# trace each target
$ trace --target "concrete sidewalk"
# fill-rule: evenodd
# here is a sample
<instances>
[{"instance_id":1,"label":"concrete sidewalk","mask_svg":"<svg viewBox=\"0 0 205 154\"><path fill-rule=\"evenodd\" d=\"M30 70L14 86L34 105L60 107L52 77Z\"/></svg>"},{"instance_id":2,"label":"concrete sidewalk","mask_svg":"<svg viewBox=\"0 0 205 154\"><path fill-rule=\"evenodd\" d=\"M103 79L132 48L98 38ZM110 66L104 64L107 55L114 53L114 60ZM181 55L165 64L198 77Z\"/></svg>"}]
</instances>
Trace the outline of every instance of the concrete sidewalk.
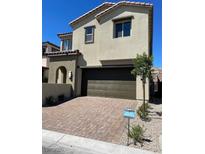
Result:
<instances>
[{"instance_id":1,"label":"concrete sidewalk","mask_svg":"<svg viewBox=\"0 0 205 154\"><path fill-rule=\"evenodd\" d=\"M47 130L43 130L42 135L43 137L42 142L43 140L42 147L43 145L42 153L45 154L156 154L156 153L148 151L138 149L125 146L121 145L114 144L86 138L69 135L56 132Z\"/></svg>"}]
</instances>

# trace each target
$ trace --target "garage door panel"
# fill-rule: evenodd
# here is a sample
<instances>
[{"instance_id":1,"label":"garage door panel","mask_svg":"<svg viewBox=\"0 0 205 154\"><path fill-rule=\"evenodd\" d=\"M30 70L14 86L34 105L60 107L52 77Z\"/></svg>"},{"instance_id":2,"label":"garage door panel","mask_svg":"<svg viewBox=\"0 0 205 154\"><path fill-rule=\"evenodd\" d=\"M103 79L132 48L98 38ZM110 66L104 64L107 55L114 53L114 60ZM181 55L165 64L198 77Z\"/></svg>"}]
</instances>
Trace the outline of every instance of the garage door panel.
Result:
<instances>
[{"instance_id":1,"label":"garage door panel","mask_svg":"<svg viewBox=\"0 0 205 154\"><path fill-rule=\"evenodd\" d=\"M136 89L133 85L132 87L123 85L124 86L119 85L115 85L105 84L96 84L94 85L88 85L88 91L89 89L96 90L94 89L98 90L102 90L117 91L135 91Z\"/></svg>"},{"instance_id":2,"label":"garage door panel","mask_svg":"<svg viewBox=\"0 0 205 154\"><path fill-rule=\"evenodd\" d=\"M100 69L88 69L83 73L85 73L84 75L88 78L86 79L99 80L122 80L126 81L130 80L135 81L135 79L133 75L131 75L131 70L133 69L127 68L123 68L107 69L104 68Z\"/></svg>"},{"instance_id":3,"label":"garage door panel","mask_svg":"<svg viewBox=\"0 0 205 154\"><path fill-rule=\"evenodd\" d=\"M131 99L135 99L135 91L112 91L104 90L88 89L88 96L100 96L105 97L120 98Z\"/></svg>"},{"instance_id":4,"label":"garage door panel","mask_svg":"<svg viewBox=\"0 0 205 154\"><path fill-rule=\"evenodd\" d=\"M107 90L116 91L114 90L125 91L134 90L135 92L136 86L136 82L134 81L109 81L93 80L88 80L88 89L92 89Z\"/></svg>"},{"instance_id":5,"label":"garage door panel","mask_svg":"<svg viewBox=\"0 0 205 154\"><path fill-rule=\"evenodd\" d=\"M101 83L102 84L115 84L128 85L132 86L134 82L135 83L137 81L130 81L116 80L88 80L88 83L91 84Z\"/></svg>"},{"instance_id":6,"label":"garage door panel","mask_svg":"<svg viewBox=\"0 0 205 154\"><path fill-rule=\"evenodd\" d=\"M89 95L90 96L115 97L113 98L137 99L136 98L136 81L133 75L130 73L133 68L129 67L131 68L103 68L89 69L85 69L83 70L82 83L81 91L83 96Z\"/></svg>"}]
</instances>

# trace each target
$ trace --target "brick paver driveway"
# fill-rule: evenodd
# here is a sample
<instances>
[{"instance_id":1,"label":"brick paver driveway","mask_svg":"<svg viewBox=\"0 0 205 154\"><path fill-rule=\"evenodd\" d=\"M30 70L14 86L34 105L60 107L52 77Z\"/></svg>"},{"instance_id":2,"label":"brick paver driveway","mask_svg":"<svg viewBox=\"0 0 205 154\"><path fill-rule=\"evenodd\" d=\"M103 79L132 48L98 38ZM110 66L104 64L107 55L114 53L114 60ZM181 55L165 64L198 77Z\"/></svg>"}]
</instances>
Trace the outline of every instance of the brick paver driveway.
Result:
<instances>
[{"instance_id":1,"label":"brick paver driveway","mask_svg":"<svg viewBox=\"0 0 205 154\"><path fill-rule=\"evenodd\" d=\"M51 107L43 107L43 129L46 129L56 131L73 135L85 137L115 143L119 143L122 134L125 129L127 122L122 115L123 109L126 107L134 107L138 104L135 100L117 99L111 98L95 97L91 97L85 96L87 97L79 97L66 102L57 106Z\"/></svg>"}]
</instances>

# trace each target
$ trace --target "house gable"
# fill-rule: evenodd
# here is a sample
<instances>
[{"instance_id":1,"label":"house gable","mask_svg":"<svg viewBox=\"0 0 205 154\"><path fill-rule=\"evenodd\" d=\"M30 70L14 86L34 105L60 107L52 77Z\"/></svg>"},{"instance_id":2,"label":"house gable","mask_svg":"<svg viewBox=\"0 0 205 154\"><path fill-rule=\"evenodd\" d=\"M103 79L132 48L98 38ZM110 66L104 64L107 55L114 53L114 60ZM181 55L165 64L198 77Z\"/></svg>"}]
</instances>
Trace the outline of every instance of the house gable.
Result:
<instances>
[{"instance_id":1,"label":"house gable","mask_svg":"<svg viewBox=\"0 0 205 154\"><path fill-rule=\"evenodd\" d=\"M79 61L79 65L93 66L100 66L103 64L102 61L111 60L115 61L120 59L124 59L128 60L132 59L136 57L136 53L140 54L144 52L151 55L152 46L151 48L152 40L152 36L151 32L152 28L151 23L150 16L152 16L152 6L151 4L127 2L119 2L108 9L103 13L103 11L90 15L78 22L73 28L73 50L79 50L82 54L82 60ZM131 19L131 29L130 36L121 38L114 38L115 30L115 21L123 19L127 19ZM95 26L94 39L94 43L90 44L85 44L85 28L91 26ZM86 61L86 63L83 62Z\"/></svg>"},{"instance_id":2,"label":"house gable","mask_svg":"<svg viewBox=\"0 0 205 154\"><path fill-rule=\"evenodd\" d=\"M95 18L99 24L102 24L110 20L114 22L114 21L121 20L128 18L134 19L135 14L144 14L148 15L150 12L150 10L142 7L131 6L127 5L121 5L119 6L114 9L113 9L105 14L101 16L97 16L101 14L101 13L96 15Z\"/></svg>"},{"instance_id":3,"label":"house gable","mask_svg":"<svg viewBox=\"0 0 205 154\"><path fill-rule=\"evenodd\" d=\"M124 18L124 19L129 17L133 18L133 16L127 12L138 13L147 14L148 16L148 32L149 30L148 36L149 44L148 51L149 50L148 54L151 55L152 55L152 43L153 37L152 39L153 33L153 5L149 3L137 2L136 2L123 1L119 2L105 10L97 14L95 17L99 24L102 24L110 20L114 21L119 19L119 20Z\"/></svg>"},{"instance_id":4,"label":"house gable","mask_svg":"<svg viewBox=\"0 0 205 154\"><path fill-rule=\"evenodd\" d=\"M95 17L95 15L105 10L114 5L114 3L106 2L98 6L90 11L86 13L74 20L69 23L72 28L73 28L78 25L78 23L82 22L82 21L91 16Z\"/></svg>"}]
</instances>

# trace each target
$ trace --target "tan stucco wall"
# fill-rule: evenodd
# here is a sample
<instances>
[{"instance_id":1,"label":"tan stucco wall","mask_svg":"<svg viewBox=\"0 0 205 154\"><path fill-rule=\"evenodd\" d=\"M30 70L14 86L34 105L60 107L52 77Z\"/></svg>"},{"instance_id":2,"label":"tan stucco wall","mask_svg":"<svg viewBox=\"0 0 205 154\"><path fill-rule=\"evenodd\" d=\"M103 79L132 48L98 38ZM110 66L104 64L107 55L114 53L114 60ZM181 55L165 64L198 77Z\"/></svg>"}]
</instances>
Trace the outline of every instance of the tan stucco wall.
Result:
<instances>
[{"instance_id":1,"label":"tan stucco wall","mask_svg":"<svg viewBox=\"0 0 205 154\"><path fill-rule=\"evenodd\" d=\"M49 68L49 72L48 83L56 83L56 72L59 67L64 66L66 69L66 84L71 84L73 90L75 90L76 78L76 57L74 56L59 56L57 57L50 57ZM70 80L68 74L70 70L72 73L72 80ZM74 96L75 95L75 91L73 91Z\"/></svg>"},{"instance_id":2,"label":"tan stucco wall","mask_svg":"<svg viewBox=\"0 0 205 154\"><path fill-rule=\"evenodd\" d=\"M76 96L81 96L81 89L82 75L82 69L78 68L77 68L76 77Z\"/></svg>"},{"instance_id":3,"label":"tan stucco wall","mask_svg":"<svg viewBox=\"0 0 205 154\"><path fill-rule=\"evenodd\" d=\"M143 8L131 7L120 7L108 15L99 22L93 17L90 17L85 20L77 25L74 29L73 34L73 49L79 49L83 55L83 59L87 62L85 63L80 63L80 65L92 66L101 65L100 59L101 60L126 59L132 59L136 57L136 53L141 53L145 52L148 54L149 43L148 34L149 30L148 19L148 9ZM132 23L131 36L129 37L117 38L113 38L113 29L114 25L112 20L117 18L124 17L128 16L133 16ZM84 27L91 26L94 25L96 26L94 34L94 44L85 44L84 39L85 31Z\"/></svg>"},{"instance_id":4,"label":"tan stucco wall","mask_svg":"<svg viewBox=\"0 0 205 154\"><path fill-rule=\"evenodd\" d=\"M45 104L46 98L47 97L53 96L56 100L58 97L58 96L64 94L64 95L66 98L70 98L71 96L71 85L69 84L55 84L47 83L43 83L42 86L42 103Z\"/></svg>"}]
</instances>

